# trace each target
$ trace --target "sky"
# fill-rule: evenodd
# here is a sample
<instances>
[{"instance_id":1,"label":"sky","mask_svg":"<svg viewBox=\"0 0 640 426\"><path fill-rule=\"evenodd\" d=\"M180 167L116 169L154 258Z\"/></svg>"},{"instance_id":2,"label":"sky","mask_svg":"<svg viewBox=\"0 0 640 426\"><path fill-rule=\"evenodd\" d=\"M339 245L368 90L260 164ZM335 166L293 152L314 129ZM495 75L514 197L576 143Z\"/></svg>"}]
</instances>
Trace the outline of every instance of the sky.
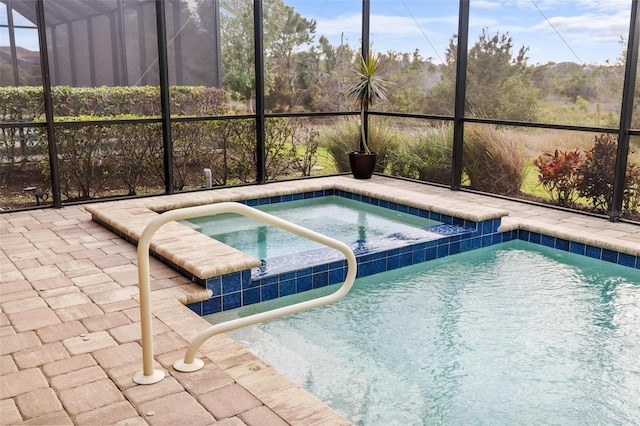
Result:
<instances>
[{"instance_id":1,"label":"sky","mask_svg":"<svg viewBox=\"0 0 640 426\"><path fill-rule=\"evenodd\" d=\"M620 42L621 38L628 39L631 0L470 0L469 48L476 42L483 28L491 34L508 32L513 39L514 55L521 46L529 46L528 63L532 65L553 62L573 62L586 64L614 62L619 58L624 47ZM423 58L430 58L437 63L442 63L451 37L457 33L459 0L371 0L371 40L373 50L411 52L418 48ZM303 16L317 21L317 38L323 34L335 45L340 43L341 38L352 46L358 46L360 42L362 0L283 0Z\"/></svg>"},{"instance_id":2,"label":"sky","mask_svg":"<svg viewBox=\"0 0 640 426\"><path fill-rule=\"evenodd\" d=\"M628 38L629 18L632 0L470 0L470 47L476 42L484 27L491 34L508 32L514 43L514 55L521 46L529 46L528 63L532 65L553 62L573 62L585 64L615 62L624 50L619 40ZM442 63L451 37L457 33L459 0L371 0L371 42L374 50L383 51L412 52L417 48L422 56L436 63ZM317 21L316 42L320 35L324 35L336 46L342 41L354 47L359 46L360 41L362 0L283 0L303 16ZM18 35L24 47L37 51L37 33L32 30L23 30ZM0 21L6 21L6 16L0 16ZM0 14L4 14L4 8L0 8ZM1 39L7 35L0 32ZM0 40L0 45L8 44Z\"/></svg>"}]
</instances>

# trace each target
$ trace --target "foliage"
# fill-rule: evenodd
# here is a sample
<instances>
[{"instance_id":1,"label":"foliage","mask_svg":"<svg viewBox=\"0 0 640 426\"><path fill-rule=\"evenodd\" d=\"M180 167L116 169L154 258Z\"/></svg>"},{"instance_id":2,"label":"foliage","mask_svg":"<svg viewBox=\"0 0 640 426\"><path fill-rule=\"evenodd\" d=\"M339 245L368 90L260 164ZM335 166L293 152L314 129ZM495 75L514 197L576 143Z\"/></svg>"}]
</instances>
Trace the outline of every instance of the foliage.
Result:
<instances>
[{"instance_id":1,"label":"foliage","mask_svg":"<svg viewBox=\"0 0 640 426\"><path fill-rule=\"evenodd\" d=\"M523 182L526 166L526 160L520 143L516 140L515 133L492 126L476 124L471 124L465 127L463 158L463 169L470 180L470 187L476 190L504 195L514 195L519 193Z\"/></svg>"},{"instance_id":2,"label":"foliage","mask_svg":"<svg viewBox=\"0 0 640 426\"><path fill-rule=\"evenodd\" d=\"M452 179L452 163L451 159L452 149L452 132L449 126L443 125L415 133L403 133L398 148L393 154L390 169L391 174L404 177L443 184L450 184Z\"/></svg>"},{"instance_id":3,"label":"foliage","mask_svg":"<svg viewBox=\"0 0 640 426\"><path fill-rule=\"evenodd\" d=\"M535 121L538 93L527 74L527 48L523 46L513 55L513 40L507 33L490 35L484 28L479 39L469 51L467 59L467 71L466 110L476 117L524 121ZM457 54L457 45L456 38L452 37L447 50L442 79L429 95L430 112L452 114L455 85ZM509 104L516 100L519 108L512 108Z\"/></svg>"},{"instance_id":4,"label":"foliage","mask_svg":"<svg viewBox=\"0 0 640 426\"><path fill-rule=\"evenodd\" d=\"M0 151L2 155L0 163L0 184L5 182L14 173L30 161L34 161L47 146L46 140L39 139L33 127L2 127L0 131ZM42 89L34 87L0 87L0 120L4 122L25 123L41 118L44 113Z\"/></svg>"},{"instance_id":5,"label":"foliage","mask_svg":"<svg viewBox=\"0 0 640 426\"><path fill-rule=\"evenodd\" d=\"M294 118L289 120L292 128L291 143L291 168L295 171L301 173L302 176L310 176L314 166L317 162L319 143L318 137L319 133L307 119L301 118Z\"/></svg>"},{"instance_id":6,"label":"foliage","mask_svg":"<svg viewBox=\"0 0 640 426\"><path fill-rule=\"evenodd\" d=\"M577 186L580 195L588 199L594 209L607 212L613 207L613 192L615 168L617 149L617 139L610 135L594 136L594 143L592 148L584 153L584 159L578 168L580 176ZM627 167L625 178L625 187L623 195L623 210L631 210L637 208L640 195L640 166L630 163Z\"/></svg>"},{"instance_id":7,"label":"foliage","mask_svg":"<svg viewBox=\"0 0 640 426\"><path fill-rule=\"evenodd\" d=\"M584 151L582 156L578 149L564 152L556 150L553 155L545 152L533 162L538 168L540 182L549 194L553 202L559 205L570 207L574 205L578 197L583 197L589 202L594 210L605 213L612 209L614 178L617 149L617 141L613 136L604 134L594 137L592 148ZM640 203L640 165L633 163L629 163L626 169L622 208L623 212L636 212Z\"/></svg>"},{"instance_id":8,"label":"foliage","mask_svg":"<svg viewBox=\"0 0 640 426\"><path fill-rule=\"evenodd\" d=\"M286 5L283 0L274 0L263 3L263 19L264 27L263 46L265 53L265 68L264 77L265 95L273 94L277 97L285 90L284 98L266 100L268 109L279 103L291 107L295 102L296 93L293 54L304 45L312 42L315 31L315 21L305 19L290 6ZM226 90L239 94L239 100L247 102L249 111L253 111L253 101L255 97L255 69L253 7L252 3L245 0L221 0L221 23L222 57L224 73L223 84Z\"/></svg>"},{"instance_id":9,"label":"foliage","mask_svg":"<svg viewBox=\"0 0 640 426\"><path fill-rule=\"evenodd\" d=\"M571 151L561 151L556 149L553 155L549 153L544 153L534 160L534 164L539 170L539 181L543 186L553 201L560 206L571 207L578 197L577 186L579 180L578 167L582 159L578 149Z\"/></svg>"},{"instance_id":10,"label":"foliage","mask_svg":"<svg viewBox=\"0 0 640 426\"><path fill-rule=\"evenodd\" d=\"M137 195L141 180L152 172L154 164L158 161L162 162L162 154L163 150L161 132L161 123L144 123L142 124L113 124L108 127L109 136L114 142L110 163L113 164L113 177L121 180L127 189L127 195ZM131 115L118 115L112 118L119 120L124 120L138 118ZM160 176L156 175L157 180L161 182L165 176L162 172Z\"/></svg>"},{"instance_id":11,"label":"foliage","mask_svg":"<svg viewBox=\"0 0 640 426\"><path fill-rule=\"evenodd\" d=\"M367 112L370 106L376 101L383 101L387 99L388 83L379 76L380 73L388 62L387 60L382 60L379 54L372 54L370 51L366 56L360 55L354 67L355 81L347 87L348 94L354 98L360 110L360 137L359 152L371 153L368 143L368 137Z\"/></svg>"},{"instance_id":12,"label":"foliage","mask_svg":"<svg viewBox=\"0 0 640 426\"><path fill-rule=\"evenodd\" d=\"M319 136L321 146L325 147L333 158L338 172L348 172L350 168L348 157L349 152L357 151L360 141L360 124L358 119L346 119L340 120L332 126L328 126L323 129ZM394 129L390 126L386 120L372 120L369 127L369 137L368 142L370 149L378 154L375 171L383 174L393 156L393 152L398 148L398 139Z\"/></svg>"},{"instance_id":13,"label":"foliage","mask_svg":"<svg viewBox=\"0 0 640 426\"><path fill-rule=\"evenodd\" d=\"M101 125L88 125L72 126L56 126L56 142L59 161L59 176L61 188L61 193L71 200L85 200L96 197L102 190L110 177L110 174L104 163L112 156L114 147L113 141L109 137L108 127ZM58 117L59 121L76 122L95 120L96 116L78 116L76 117ZM47 162L45 166L45 173L50 173ZM46 132L42 132L40 137L45 138Z\"/></svg>"}]
</instances>

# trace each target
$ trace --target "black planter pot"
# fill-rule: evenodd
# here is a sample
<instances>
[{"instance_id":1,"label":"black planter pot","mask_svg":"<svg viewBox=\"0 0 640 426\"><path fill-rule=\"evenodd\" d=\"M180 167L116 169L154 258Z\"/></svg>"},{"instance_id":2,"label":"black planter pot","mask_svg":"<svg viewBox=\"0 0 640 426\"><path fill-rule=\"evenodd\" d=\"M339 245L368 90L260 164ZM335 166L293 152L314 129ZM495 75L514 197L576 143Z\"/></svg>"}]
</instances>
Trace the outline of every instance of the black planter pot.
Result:
<instances>
[{"instance_id":1,"label":"black planter pot","mask_svg":"<svg viewBox=\"0 0 640 426\"><path fill-rule=\"evenodd\" d=\"M352 173L355 179L367 179L371 178L375 168L377 156L376 152L368 154L363 152L349 152L349 160Z\"/></svg>"}]
</instances>

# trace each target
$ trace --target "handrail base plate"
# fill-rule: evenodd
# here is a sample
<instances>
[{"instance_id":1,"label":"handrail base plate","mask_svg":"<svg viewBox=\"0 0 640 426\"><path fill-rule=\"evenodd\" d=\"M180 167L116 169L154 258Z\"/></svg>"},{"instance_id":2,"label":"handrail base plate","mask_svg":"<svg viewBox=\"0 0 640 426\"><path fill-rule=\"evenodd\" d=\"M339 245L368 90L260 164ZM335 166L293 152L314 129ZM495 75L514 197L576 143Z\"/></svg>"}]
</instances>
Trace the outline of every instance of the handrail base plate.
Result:
<instances>
[{"instance_id":1,"label":"handrail base plate","mask_svg":"<svg viewBox=\"0 0 640 426\"><path fill-rule=\"evenodd\" d=\"M173 365L174 369L181 372L192 372L200 370L204 365L204 361L200 360L202 359L195 358L192 363L187 363L183 360L176 361Z\"/></svg>"}]
</instances>

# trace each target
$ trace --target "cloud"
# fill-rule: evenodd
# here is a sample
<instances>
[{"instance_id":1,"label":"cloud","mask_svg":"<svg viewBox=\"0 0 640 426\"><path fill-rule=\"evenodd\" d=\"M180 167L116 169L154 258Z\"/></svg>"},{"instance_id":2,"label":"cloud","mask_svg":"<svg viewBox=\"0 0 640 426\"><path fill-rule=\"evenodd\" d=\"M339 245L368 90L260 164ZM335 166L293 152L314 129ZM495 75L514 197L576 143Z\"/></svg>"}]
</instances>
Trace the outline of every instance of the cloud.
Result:
<instances>
[{"instance_id":1,"label":"cloud","mask_svg":"<svg viewBox=\"0 0 640 426\"><path fill-rule=\"evenodd\" d=\"M412 17L406 16L372 15L370 19L370 25L372 33L392 37L409 37L422 36L423 33L438 32L442 31L443 25L451 29L449 36L457 31L458 16L449 16L429 18L416 18L415 21ZM346 14L333 19L317 19L317 34L332 35L338 35L344 33L360 32L361 26L361 14Z\"/></svg>"}]
</instances>

